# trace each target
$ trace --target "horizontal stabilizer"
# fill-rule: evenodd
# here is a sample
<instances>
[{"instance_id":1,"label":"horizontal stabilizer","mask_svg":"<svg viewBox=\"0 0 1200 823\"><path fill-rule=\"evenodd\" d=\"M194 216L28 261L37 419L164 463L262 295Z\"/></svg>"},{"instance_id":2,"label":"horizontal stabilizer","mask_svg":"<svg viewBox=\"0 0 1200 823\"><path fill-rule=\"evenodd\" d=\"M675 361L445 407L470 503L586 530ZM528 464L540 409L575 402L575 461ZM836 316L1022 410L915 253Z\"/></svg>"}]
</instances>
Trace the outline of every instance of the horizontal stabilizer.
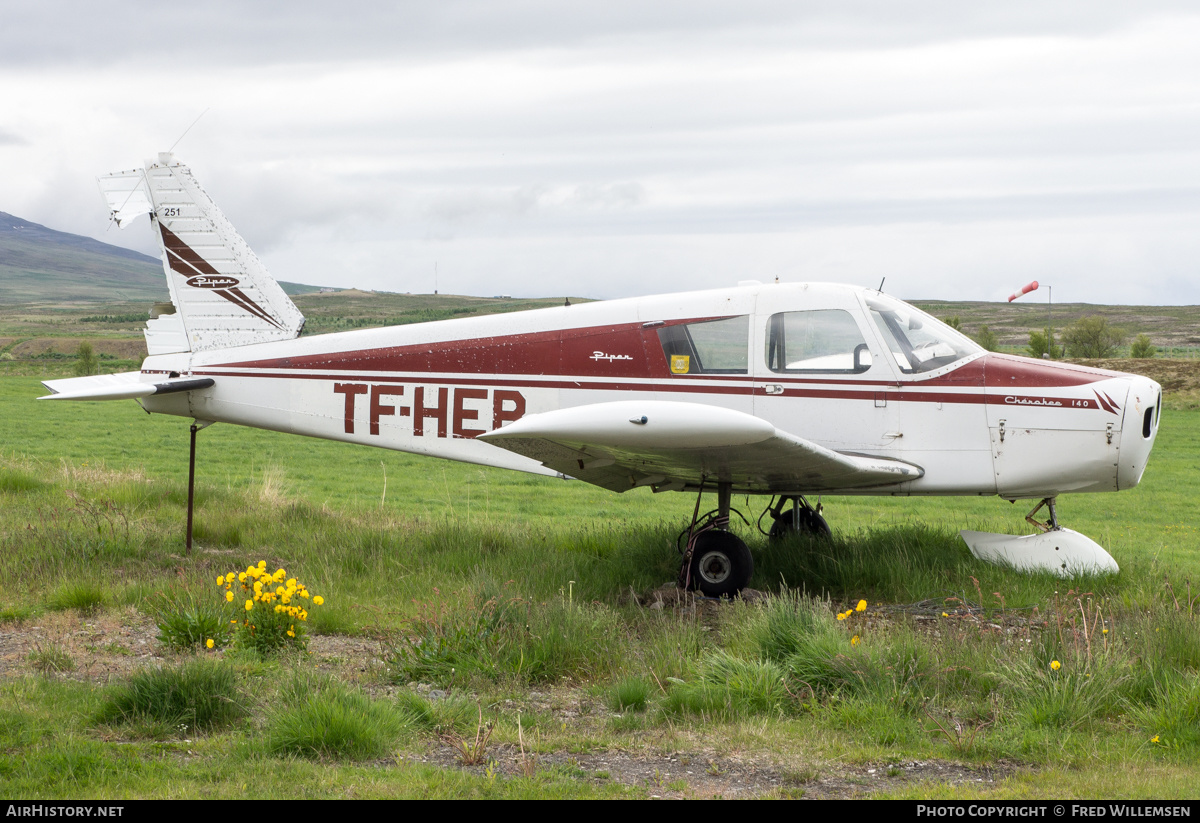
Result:
<instances>
[{"instance_id":1,"label":"horizontal stabilizer","mask_svg":"<svg viewBox=\"0 0 1200 823\"><path fill-rule=\"evenodd\" d=\"M176 378L154 382L145 380L139 371L107 375L98 375L58 380L41 381L52 393L37 399L78 400L88 400L93 401L131 399L207 388L213 386L215 382L212 378Z\"/></svg>"},{"instance_id":2,"label":"horizontal stabilizer","mask_svg":"<svg viewBox=\"0 0 1200 823\"><path fill-rule=\"evenodd\" d=\"M727 408L672 401L619 401L564 409L528 416L478 438L535 460L556 471L617 492L644 485L660 490L694 487L704 479L732 483L735 489L759 492L808 493L892 485L922 477L922 468L896 460L838 453L778 429L762 418Z\"/></svg>"}]
</instances>

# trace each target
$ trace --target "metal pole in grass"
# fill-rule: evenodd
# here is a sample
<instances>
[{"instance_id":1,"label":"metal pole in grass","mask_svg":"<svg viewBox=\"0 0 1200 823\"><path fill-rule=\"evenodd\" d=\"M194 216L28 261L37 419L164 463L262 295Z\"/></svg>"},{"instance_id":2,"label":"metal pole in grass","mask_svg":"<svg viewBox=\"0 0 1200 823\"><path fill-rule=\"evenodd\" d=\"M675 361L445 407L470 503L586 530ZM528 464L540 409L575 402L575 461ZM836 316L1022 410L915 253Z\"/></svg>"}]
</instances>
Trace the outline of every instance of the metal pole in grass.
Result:
<instances>
[{"instance_id":1,"label":"metal pole in grass","mask_svg":"<svg viewBox=\"0 0 1200 823\"><path fill-rule=\"evenodd\" d=\"M190 428L190 444L188 490L186 538L185 553L189 557L192 546L193 524L194 487L195 467L196 439L198 427L194 421Z\"/></svg>"}]
</instances>

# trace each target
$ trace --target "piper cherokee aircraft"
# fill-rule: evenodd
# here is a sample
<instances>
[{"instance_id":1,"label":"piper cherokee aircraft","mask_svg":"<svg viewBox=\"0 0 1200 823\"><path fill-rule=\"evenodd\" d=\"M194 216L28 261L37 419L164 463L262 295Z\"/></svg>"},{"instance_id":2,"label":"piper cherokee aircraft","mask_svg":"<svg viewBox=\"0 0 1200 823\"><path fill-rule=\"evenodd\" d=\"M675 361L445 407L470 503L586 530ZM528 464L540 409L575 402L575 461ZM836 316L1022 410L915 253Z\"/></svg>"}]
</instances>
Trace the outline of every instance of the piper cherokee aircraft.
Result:
<instances>
[{"instance_id":1,"label":"piper cherokee aircraft","mask_svg":"<svg viewBox=\"0 0 1200 823\"><path fill-rule=\"evenodd\" d=\"M54 400L136 399L146 411L192 418L193 457L196 429L221 422L369 445L552 476L566 475L619 493L640 487L697 494L696 510L682 546L681 584L712 596L735 593L749 583L754 564L746 544L728 527L732 494L772 495L770 534L830 533L810 495L984 495L1040 501L1027 518L1038 533L1022 536L961 532L975 556L1027 569L1116 571L1112 557L1089 538L1058 525L1054 501L1062 493L1116 491L1139 484L1158 430L1160 386L1146 377L990 353L936 319L879 291L836 284L743 284L735 288L605 301L516 313L302 337L303 316L183 164L164 153L144 167L100 177L100 186L120 227L145 214L159 242L174 311L149 320L145 334L149 354L139 372L44 381ZM717 510L698 518L703 492L717 493ZM1046 522L1033 518L1045 506Z\"/></svg>"}]
</instances>

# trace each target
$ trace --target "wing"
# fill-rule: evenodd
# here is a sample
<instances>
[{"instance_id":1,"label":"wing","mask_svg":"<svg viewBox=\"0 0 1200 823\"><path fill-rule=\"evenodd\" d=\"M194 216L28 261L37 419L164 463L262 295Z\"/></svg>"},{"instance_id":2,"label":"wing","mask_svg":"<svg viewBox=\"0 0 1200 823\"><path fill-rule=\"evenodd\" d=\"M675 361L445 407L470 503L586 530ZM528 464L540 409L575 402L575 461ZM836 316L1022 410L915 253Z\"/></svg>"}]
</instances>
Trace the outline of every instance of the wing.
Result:
<instances>
[{"instance_id":1,"label":"wing","mask_svg":"<svg viewBox=\"0 0 1200 823\"><path fill-rule=\"evenodd\" d=\"M695 488L704 477L710 482L732 482L736 491L811 493L889 486L922 477L923 469L897 460L839 453L780 430L764 420L739 411L699 404L668 401L622 401L569 408L525 417L479 438L492 444L531 458L560 473L618 492L641 486L651 486L657 491Z\"/></svg>"}]
</instances>

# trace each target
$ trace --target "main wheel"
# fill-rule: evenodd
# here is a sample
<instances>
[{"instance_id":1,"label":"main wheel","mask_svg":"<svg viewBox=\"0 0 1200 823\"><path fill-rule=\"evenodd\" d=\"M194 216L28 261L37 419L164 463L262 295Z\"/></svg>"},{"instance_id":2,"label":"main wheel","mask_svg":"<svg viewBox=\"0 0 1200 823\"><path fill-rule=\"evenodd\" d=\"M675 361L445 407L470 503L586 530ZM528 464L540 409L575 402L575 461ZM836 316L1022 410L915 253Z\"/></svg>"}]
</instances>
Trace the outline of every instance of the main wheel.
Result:
<instances>
[{"instance_id":1,"label":"main wheel","mask_svg":"<svg viewBox=\"0 0 1200 823\"><path fill-rule=\"evenodd\" d=\"M747 586L753 573L753 559L746 544L731 532L714 529L704 532L697 537L690 567L690 588L710 597L731 596Z\"/></svg>"},{"instance_id":2,"label":"main wheel","mask_svg":"<svg viewBox=\"0 0 1200 823\"><path fill-rule=\"evenodd\" d=\"M798 513L798 522L793 522L793 511L781 511L779 515L774 518L769 534L769 539L774 540L783 539L794 534L800 534L823 539L829 539L833 536L831 530L825 519L812 508L801 508Z\"/></svg>"}]
</instances>

